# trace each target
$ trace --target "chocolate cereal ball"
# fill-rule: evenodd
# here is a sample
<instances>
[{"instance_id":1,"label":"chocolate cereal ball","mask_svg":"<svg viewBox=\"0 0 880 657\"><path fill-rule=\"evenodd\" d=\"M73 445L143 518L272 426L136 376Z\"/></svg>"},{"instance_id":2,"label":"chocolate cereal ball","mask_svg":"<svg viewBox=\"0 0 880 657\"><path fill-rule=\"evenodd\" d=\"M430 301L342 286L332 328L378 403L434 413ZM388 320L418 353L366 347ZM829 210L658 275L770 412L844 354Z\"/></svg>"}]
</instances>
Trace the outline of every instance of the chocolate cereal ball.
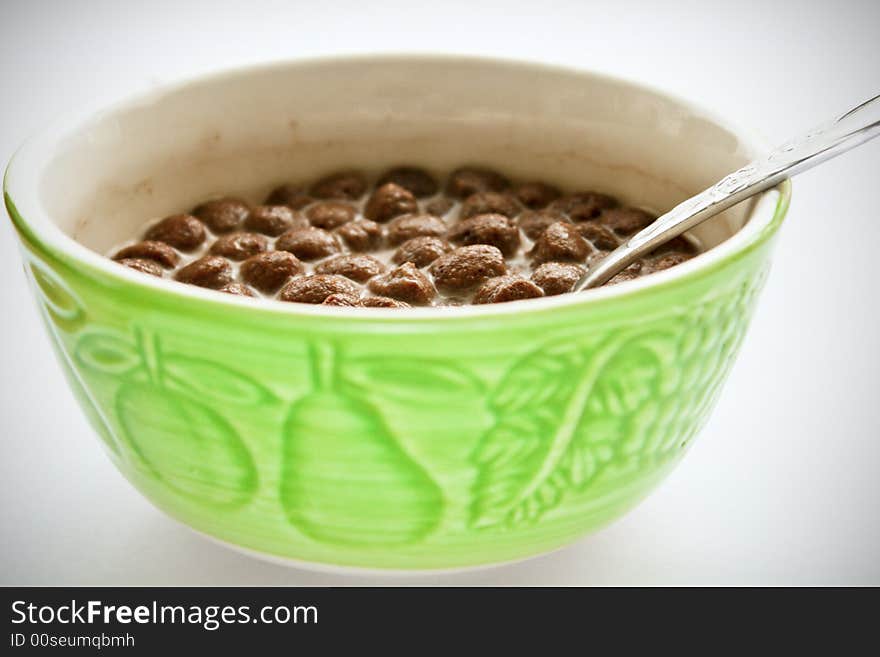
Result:
<instances>
[{"instance_id":1,"label":"chocolate cereal ball","mask_svg":"<svg viewBox=\"0 0 880 657\"><path fill-rule=\"evenodd\" d=\"M653 251L649 256L657 256L672 252L680 252L695 255L699 250L695 243L683 235L680 235L663 244Z\"/></svg>"},{"instance_id":2,"label":"chocolate cereal ball","mask_svg":"<svg viewBox=\"0 0 880 657\"><path fill-rule=\"evenodd\" d=\"M395 218L388 225L388 241L391 246L396 246L415 237L426 236L438 237L444 235L449 229L444 221L436 217L425 214L412 214Z\"/></svg>"},{"instance_id":3,"label":"chocolate cereal ball","mask_svg":"<svg viewBox=\"0 0 880 657\"><path fill-rule=\"evenodd\" d=\"M587 241L580 235L572 224L561 222L557 222L547 227L538 238L529 254L535 264L539 264L550 261L571 262L583 262L593 249Z\"/></svg>"},{"instance_id":4,"label":"chocolate cereal ball","mask_svg":"<svg viewBox=\"0 0 880 657\"><path fill-rule=\"evenodd\" d=\"M517 185L514 191L514 195L522 205L529 209L534 210L545 208L550 203L560 197L561 193L557 188L542 182L528 182Z\"/></svg>"},{"instance_id":5,"label":"chocolate cereal ball","mask_svg":"<svg viewBox=\"0 0 880 657\"><path fill-rule=\"evenodd\" d=\"M399 265L409 261L419 268L425 267L442 255L451 251L451 247L445 240L432 236L420 236L408 240L402 244L392 256L392 262Z\"/></svg>"},{"instance_id":6,"label":"chocolate cereal ball","mask_svg":"<svg viewBox=\"0 0 880 657\"><path fill-rule=\"evenodd\" d=\"M377 184L381 186L387 183L392 183L401 187L407 190L417 198L421 198L434 195L438 189L438 185L435 179L426 171L420 168L405 166L393 168L381 175Z\"/></svg>"},{"instance_id":7,"label":"chocolate cereal ball","mask_svg":"<svg viewBox=\"0 0 880 657\"><path fill-rule=\"evenodd\" d=\"M460 219L467 219L478 215L489 214L497 214L512 218L516 217L521 211L521 207L515 199L507 194L495 192L479 192L469 196L462 204L459 214Z\"/></svg>"},{"instance_id":8,"label":"chocolate cereal ball","mask_svg":"<svg viewBox=\"0 0 880 657\"><path fill-rule=\"evenodd\" d=\"M218 291L238 296L256 297L256 294L248 287L240 283L235 282L229 283L220 288Z\"/></svg>"},{"instance_id":9,"label":"chocolate cereal ball","mask_svg":"<svg viewBox=\"0 0 880 657\"><path fill-rule=\"evenodd\" d=\"M302 186L288 184L284 184L274 189L267 197L265 201L265 205L283 205L295 210L301 209L313 201L306 191Z\"/></svg>"},{"instance_id":10,"label":"chocolate cereal ball","mask_svg":"<svg viewBox=\"0 0 880 657\"><path fill-rule=\"evenodd\" d=\"M134 259L139 259L150 260L165 268L172 268L176 266L179 260L177 252L170 246L163 242L151 240L145 240L129 246L122 249L113 256L113 260Z\"/></svg>"},{"instance_id":11,"label":"chocolate cereal ball","mask_svg":"<svg viewBox=\"0 0 880 657\"><path fill-rule=\"evenodd\" d=\"M364 215L367 219L378 222L385 222L397 216L415 213L418 211L418 204L414 195L406 189L393 183L386 183L375 190L369 199L364 210Z\"/></svg>"},{"instance_id":12,"label":"chocolate cereal ball","mask_svg":"<svg viewBox=\"0 0 880 657\"><path fill-rule=\"evenodd\" d=\"M276 250L287 251L292 253L302 260L310 261L322 258L338 253L341 249L338 239L331 233L319 228L310 227L305 229L288 231L279 237L276 242Z\"/></svg>"},{"instance_id":13,"label":"chocolate cereal ball","mask_svg":"<svg viewBox=\"0 0 880 657\"><path fill-rule=\"evenodd\" d=\"M672 252L661 256L655 259L650 262L650 267L652 271L662 271L680 264L692 258L694 256L689 253L677 252Z\"/></svg>"},{"instance_id":14,"label":"chocolate cereal ball","mask_svg":"<svg viewBox=\"0 0 880 657\"><path fill-rule=\"evenodd\" d=\"M605 210L617 206L617 201L613 197L595 192L579 192L558 199L549 204L548 209L563 212L574 222L586 221L597 218Z\"/></svg>"},{"instance_id":15,"label":"chocolate cereal ball","mask_svg":"<svg viewBox=\"0 0 880 657\"><path fill-rule=\"evenodd\" d=\"M619 244L618 239L610 229L595 220L585 222L574 225L577 232L588 241L597 249L610 251L616 248Z\"/></svg>"},{"instance_id":16,"label":"chocolate cereal ball","mask_svg":"<svg viewBox=\"0 0 880 657\"><path fill-rule=\"evenodd\" d=\"M358 295L358 286L350 280L342 276L317 274L306 276L296 277L290 280L280 291L279 298L283 301L317 304L323 303L329 296L339 294Z\"/></svg>"},{"instance_id":17,"label":"chocolate cereal ball","mask_svg":"<svg viewBox=\"0 0 880 657\"><path fill-rule=\"evenodd\" d=\"M528 211L524 212L517 218L516 222L518 226L529 239L536 240L546 228L552 224L562 221L568 223L567 216L558 211L550 210L539 210L537 211Z\"/></svg>"},{"instance_id":18,"label":"chocolate cereal ball","mask_svg":"<svg viewBox=\"0 0 880 657\"><path fill-rule=\"evenodd\" d=\"M334 231L345 243L351 251L361 252L375 250L382 246L383 238L383 232L381 226L374 222L369 220L356 220L341 226Z\"/></svg>"},{"instance_id":19,"label":"chocolate cereal ball","mask_svg":"<svg viewBox=\"0 0 880 657\"><path fill-rule=\"evenodd\" d=\"M253 209L244 223L244 229L273 237L278 236L289 230L297 228L306 228L309 224L307 219L287 205L260 205Z\"/></svg>"},{"instance_id":20,"label":"chocolate cereal ball","mask_svg":"<svg viewBox=\"0 0 880 657\"><path fill-rule=\"evenodd\" d=\"M503 255L499 249L493 246L480 244L460 247L434 261L430 269L437 287L443 291L462 292L480 285L487 279L505 274L506 268Z\"/></svg>"},{"instance_id":21,"label":"chocolate cereal ball","mask_svg":"<svg viewBox=\"0 0 880 657\"><path fill-rule=\"evenodd\" d=\"M180 282L213 289L218 289L233 281L233 273L231 265L225 258L213 255L209 255L198 259L182 268L175 274L174 279Z\"/></svg>"},{"instance_id":22,"label":"chocolate cereal ball","mask_svg":"<svg viewBox=\"0 0 880 657\"><path fill-rule=\"evenodd\" d=\"M585 274L585 268L570 263L548 262L537 267L532 274L531 278L533 282L539 286L547 296L556 295L570 292L575 283Z\"/></svg>"},{"instance_id":23,"label":"chocolate cereal ball","mask_svg":"<svg viewBox=\"0 0 880 657\"><path fill-rule=\"evenodd\" d=\"M204 224L196 217L186 214L168 216L150 228L145 235L146 240L163 242L182 251L189 251L193 250L203 243L206 238L206 232Z\"/></svg>"},{"instance_id":24,"label":"chocolate cereal ball","mask_svg":"<svg viewBox=\"0 0 880 657\"><path fill-rule=\"evenodd\" d=\"M387 297L381 296L369 296L361 299L360 304L361 307L381 308L408 308L412 306L408 303Z\"/></svg>"},{"instance_id":25,"label":"chocolate cereal ball","mask_svg":"<svg viewBox=\"0 0 880 657\"><path fill-rule=\"evenodd\" d=\"M268 241L266 237L257 233L241 232L236 232L219 237L212 245L210 249L211 254L222 256L236 261L240 261L267 250L268 246Z\"/></svg>"},{"instance_id":26,"label":"chocolate cereal ball","mask_svg":"<svg viewBox=\"0 0 880 657\"><path fill-rule=\"evenodd\" d=\"M481 214L458 222L449 232L448 237L451 242L461 245L486 244L494 246L499 249L505 257L512 257L517 251L520 244L520 237L519 230L510 218L500 214Z\"/></svg>"},{"instance_id":27,"label":"chocolate cereal ball","mask_svg":"<svg viewBox=\"0 0 880 657\"><path fill-rule=\"evenodd\" d=\"M533 282L529 280L516 275L506 275L487 279L477 290L473 300L473 304L499 303L540 297L544 295L542 289Z\"/></svg>"},{"instance_id":28,"label":"chocolate cereal ball","mask_svg":"<svg viewBox=\"0 0 880 657\"><path fill-rule=\"evenodd\" d=\"M360 254L348 254L333 257L318 264L315 268L315 272L321 274L336 274L344 276L352 280L363 283L386 270L385 264L371 256Z\"/></svg>"},{"instance_id":29,"label":"chocolate cereal ball","mask_svg":"<svg viewBox=\"0 0 880 657\"><path fill-rule=\"evenodd\" d=\"M115 260L120 264L136 271L147 274L159 277L163 277L163 271L161 266L153 260L141 258L122 258L122 259Z\"/></svg>"},{"instance_id":30,"label":"chocolate cereal ball","mask_svg":"<svg viewBox=\"0 0 880 657\"><path fill-rule=\"evenodd\" d=\"M355 219L357 212L356 208L349 203L338 201L323 201L314 204L307 209L305 213L311 225L320 228L327 230L331 230L349 222Z\"/></svg>"},{"instance_id":31,"label":"chocolate cereal ball","mask_svg":"<svg viewBox=\"0 0 880 657\"><path fill-rule=\"evenodd\" d=\"M453 201L443 195L430 201L424 206L426 213L438 217L443 217L451 210L454 205Z\"/></svg>"},{"instance_id":32,"label":"chocolate cereal ball","mask_svg":"<svg viewBox=\"0 0 880 657\"><path fill-rule=\"evenodd\" d=\"M347 293L338 293L336 294L332 294L325 298L321 305L345 307L357 307L360 305L358 295Z\"/></svg>"},{"instance_id":33,"label":"chocolate cereal ball","mask_svg":"<svg viewBox=\"0 0 880 657\"><path fill-rule=\"evenodd\" d=\"M313 185L310 191L311 196L320 199L343 200L357 200L365 193L367 186L364 176L357 172L341 172L324 177Z\"/></svg>"},{"instance_id":34,"label":"chocolate cereal ball","mask_svg":"<svg viewBox=\"0 0 880 657\"><path fill-rule=\"evenodd\" d=\"M620 235L628 236L652 224L655 218L651 215L644 211L636 208L626 207L614 208L603 211L600 217L600 222Z\"/></svg>"},{"instance_id":35,"label":"chocolate cereal ball","mask_svg":"<svg viewBox=\"0 0 880 657\"><path fill-rule=\"evenodd\" d=\"M263 292L268 294L274 292L290 278L303 272L304 267L301 261L291 253L284 251L274 251L259 254L252 257L243 262L240 268L240 275L245 282Z\"/></svg>"},{"instance_id":36,"label":"chocolate cereal ball","mask_svg":"<svg viewBox=\"0 0 880 657\"><path fill-rule=\"evenodd\" d=\"M508 179L502 175L489 169L476 167L463 167L456 170L450 175L446 188L447 194L455 198L464 199L476 193L483 192L500 192L506 190L510 184Z\"/></svg>"},{"instance_id":37,"label":"chocolate cereal ball","mask_svg":"<svg viewBox=\"0 0 880 657\"><path fill-rule=\"evenodd\" d=\"M205 202L197 206L192 210L192 214L200 219L216 234L220 234L240 229L250 214L250 207L240 199L232 198L222 198Z\"/></svg>"},{"instance_id":38,"label":"chocolate cereal ball","mask_svg":"<svg viewBox=\"0 0 880 657\"><path fill-rule=\"evenodd\" d=\"M423 305L429 303L436 294L436 290L427 276L423 273L412 263L408 262L387 273L371 279L368 284L368 289L375 294L388 297L413 304Z\"/></svg>"}]
</instances>

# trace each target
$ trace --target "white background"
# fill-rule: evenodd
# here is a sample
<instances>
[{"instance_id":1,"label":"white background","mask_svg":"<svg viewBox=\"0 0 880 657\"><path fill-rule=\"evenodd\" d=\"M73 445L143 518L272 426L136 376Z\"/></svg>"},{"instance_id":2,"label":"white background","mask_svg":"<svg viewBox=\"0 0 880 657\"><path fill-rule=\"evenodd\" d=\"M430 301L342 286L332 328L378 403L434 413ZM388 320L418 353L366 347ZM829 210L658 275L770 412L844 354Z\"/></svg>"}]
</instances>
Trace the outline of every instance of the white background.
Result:
<instances>
[{"instance_id":1,"label":"white background","mask_svg":"<svg viewBox=\"0 0 880 657\"><path fill-rule=\"evenodd\" d=\"M409 578L408 583L469 584L880 584L880 303L877 249L880 244L880 140L799 177L770 278L748 337L715 413L686 459L646 502L615 525L562 551L516 565L465 574ZM0 22L0 155L4 161L24 138L67 109L117 98L161 82L243 63L338 52L441 51L497 55L575 65L642 79L696 101L778 142L880 92L880 3L875 1L789 2L766 0L652 2L647 0L492 2L486 1L214 2L49 2L4 0ZM333 576L283 568L250 559L208 542L159 514L109 464L66 388L26 287L10 225L0 228L0 584L357 584L394 582L386 578Z\"/></svg>"}]
</instances>

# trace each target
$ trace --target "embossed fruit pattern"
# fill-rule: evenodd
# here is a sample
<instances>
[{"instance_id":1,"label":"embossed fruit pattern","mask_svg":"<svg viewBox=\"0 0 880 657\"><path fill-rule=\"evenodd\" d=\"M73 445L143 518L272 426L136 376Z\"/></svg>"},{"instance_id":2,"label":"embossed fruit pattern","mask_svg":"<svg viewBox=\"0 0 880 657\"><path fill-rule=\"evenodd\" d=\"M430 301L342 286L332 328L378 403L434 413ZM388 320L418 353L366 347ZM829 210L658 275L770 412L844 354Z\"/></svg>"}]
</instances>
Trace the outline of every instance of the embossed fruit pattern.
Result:
<instances>
[{"instance_id":1,"label":"embossed fruit pattern","mask_svg":"<svg viewBox=\"0 0 880 657\"><path fill-rule=\"evenodd\" d=\"M92 330L79 337L74 357L81 366L92 371L121 377L123 382L116 391L114 409L124 439L147 470L178 494L203 504L226 509L237 507L249 501L257 489L258 475L252 456L235 430L221 415L206 404L255 404L271 398L271 393L255 382L220 365L183 354L163 352L157 337L137 331L134 344L126 337L105 331Z\"/></svg>"},{"instance_id":2,"label":"embossed fruit pattern","mask_svg":"<svg viewBox=\"0 0 880 657\"><path fill-rule=\"evenodd\" d=\"M347 380L339 365L339 358L332 345L320 344L311 349L314 390L291 406L283 431L281 501L290 522L306 535L321 542L363 546L384 546L408 543L421 539L433 530L443 514L443 493L426 471L401 446L376 409L359 394L355 384Z\"/></svg>"},{"instance_id":3,"label":"embossed fruit pattern","mask_svg":"<svg viewBox=\"0 0 880 657\"><path fill-rule=\"evenodd\" d=\"M35 260L31 260L28 265L37 295L53 322L59 329L70 332L79 327L83 322L85 316L81 303L71 289L61 280L57 274L47 267Z\"/></svg>"},{"instance_id":4,"label":"embossed fruit pattern","mask_svg":"<svg viewBox=\"0 0 880 657\"><path fill-rule=\"evenodd\" d=\"M472 458L479 471L474 485L470 524L474 527L514 528L531 524L560 504L566 495L581 493L602 477L613 477L639 468L642 472L658 467L678 455L701 426L726 373L748 321L750 298L757 290L751 285L743 285L736 294L704 305L697 313L669 321L648 331L633 330L604 337L599 343L585 347L575 339L560 339L532 353L513 366L490 397L490 405L498 420L482 439Z\"/></svg>"}]
</instances>

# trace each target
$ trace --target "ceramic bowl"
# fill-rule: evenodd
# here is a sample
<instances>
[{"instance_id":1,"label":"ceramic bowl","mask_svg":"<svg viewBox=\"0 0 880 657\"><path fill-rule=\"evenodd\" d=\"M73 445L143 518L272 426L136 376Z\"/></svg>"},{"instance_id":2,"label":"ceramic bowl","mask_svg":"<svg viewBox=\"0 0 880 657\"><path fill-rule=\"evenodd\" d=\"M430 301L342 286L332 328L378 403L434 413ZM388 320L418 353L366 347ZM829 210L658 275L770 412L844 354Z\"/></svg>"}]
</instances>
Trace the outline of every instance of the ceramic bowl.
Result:
<instances>
[{"instance_id":1,"label":"ceramic bowl","mask_svg":"<svg viewBox=\"0 0 880 657\"><path fill-rule=\"evenodd\" d=\"M699 227L696 233L711 250L672 270L590 293L475 307L402 310L337 308L244 299L138 274L100 255L135 232L139 224L222 192L256 200L280 182L312 179L340 167L374 170L409 162L443 173L464 163L490 165L513 177L546 179L569 189L599 189L641 206L666 209L749 160L763 145L697 107L637 84L584 72L518 62L456 57L390 56L297 61L237 70L169 87L60 124L25 145L7 168L5 198L46 328L73 391L115 466L153 504L197 531L255 554L328 567L411 570L460 568L515 560L558 548L618 518L650 492L679 461L711 411L742 340L768 267L771 244L787 208L790 188L786 184Z\"/></svg>"}]
</instances>

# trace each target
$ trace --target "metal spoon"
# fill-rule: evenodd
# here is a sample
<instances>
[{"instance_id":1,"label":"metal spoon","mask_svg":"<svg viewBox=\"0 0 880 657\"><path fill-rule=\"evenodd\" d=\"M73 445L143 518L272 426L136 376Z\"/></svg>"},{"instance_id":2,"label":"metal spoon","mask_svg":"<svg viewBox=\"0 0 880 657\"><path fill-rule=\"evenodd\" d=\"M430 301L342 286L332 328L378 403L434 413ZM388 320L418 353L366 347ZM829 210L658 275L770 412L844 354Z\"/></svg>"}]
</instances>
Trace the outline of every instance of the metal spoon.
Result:
<instances>
[{"instance_id":1,"label":"metal spoon","mask_svg":"<svg viewBox=\"0 0 880 657\"><path fill-rule=\"evenodd\" d=\"M783 181L866 142L880 135L880 94L827 123L819 126L796 138L786 142L766 156L758 159L730 174L706 190L681 203L646 227L598 262L574 285L573 292L600 286L645 254L717 214L756 194L771 188Z\"/></svg>"}]
</instances>

